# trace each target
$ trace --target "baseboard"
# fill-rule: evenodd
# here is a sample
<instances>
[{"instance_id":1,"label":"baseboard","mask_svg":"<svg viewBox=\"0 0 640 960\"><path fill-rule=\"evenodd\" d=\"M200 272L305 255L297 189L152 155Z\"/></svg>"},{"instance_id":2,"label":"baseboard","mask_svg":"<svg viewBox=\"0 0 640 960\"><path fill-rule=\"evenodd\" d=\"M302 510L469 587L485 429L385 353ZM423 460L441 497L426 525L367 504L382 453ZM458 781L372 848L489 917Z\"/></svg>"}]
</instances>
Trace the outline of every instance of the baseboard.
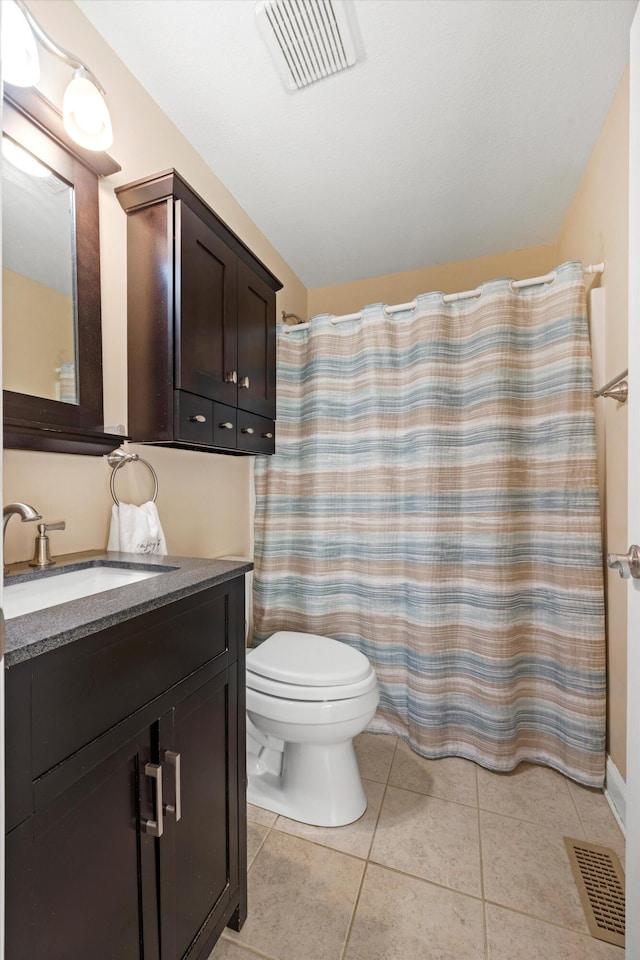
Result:
<instances>
[{"instance_id":1,"label":"baseboard","mask_svg":"<svg viewBox=\"0 0 640 960\"><path fill-rule=\"evenodd\" d=\"M626 835L625 822L626 824L626 783L609 755L607 756L605 785L604 794L623 833Z\"/></svg>"}]
</instances>

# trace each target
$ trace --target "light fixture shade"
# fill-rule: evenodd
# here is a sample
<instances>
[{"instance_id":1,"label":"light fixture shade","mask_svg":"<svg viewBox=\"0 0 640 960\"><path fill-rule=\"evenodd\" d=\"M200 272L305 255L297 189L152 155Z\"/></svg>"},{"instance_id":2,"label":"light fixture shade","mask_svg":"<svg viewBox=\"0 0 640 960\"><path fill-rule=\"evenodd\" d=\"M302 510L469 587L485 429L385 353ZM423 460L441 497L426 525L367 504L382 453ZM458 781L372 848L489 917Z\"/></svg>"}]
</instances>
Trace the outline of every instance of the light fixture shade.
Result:
<instances>
[{"instance_id":1,"label":"light fixture shade","mask_svg":"<svg viewBox=\"0 0 640 960\"><path fill-rule=\"evenodd\" d=\"M35 37L23 13L18 7L13 0L2 0L1 60L2 66L2 75L4 82L23 87L28 87L34 85L40 77L40 68Z\"/></svg>"},{"instance_id":2,"label":"light fixture shade","mask_svg":"<svg viewBox=\"0 0 640 960\"><path fill-rule=\"evenodd\" d=\"M99 90L83 69L79 68L74 72L74 76L65 92L63 102L63 120L66 131L75 142L86 149L99 151L107 149L113 142L112 124L106 103Z\"/></svg>"}]
</instances>

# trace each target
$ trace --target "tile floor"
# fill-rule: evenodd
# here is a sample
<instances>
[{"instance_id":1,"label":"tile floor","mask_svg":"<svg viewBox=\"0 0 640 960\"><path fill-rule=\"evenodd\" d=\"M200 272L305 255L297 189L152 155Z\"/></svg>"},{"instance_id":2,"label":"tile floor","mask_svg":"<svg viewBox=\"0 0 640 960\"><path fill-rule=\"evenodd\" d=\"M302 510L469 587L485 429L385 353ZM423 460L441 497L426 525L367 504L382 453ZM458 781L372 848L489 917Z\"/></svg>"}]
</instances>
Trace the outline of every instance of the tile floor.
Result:
<instances>
[{"instance_id":1,"label":"tile floor","mask_svg":"<svg viewBox=\"0 0 640 960\"><path fill-rule=\"evenodd\" d=\"M327 829L306 826L253 807L249 808L249 916L240 933L226 930L209 960L452 960L624 960L624 950L590 938L563 843L564 836L586 839L615 848L624 865L624 839L602 793L575 785L550 769L525 764L512 774L494 774L463 759L422 760L394 736L363 734L355 742L369 807L362 819L347 827Z\"/></svg>"}]
</instances>

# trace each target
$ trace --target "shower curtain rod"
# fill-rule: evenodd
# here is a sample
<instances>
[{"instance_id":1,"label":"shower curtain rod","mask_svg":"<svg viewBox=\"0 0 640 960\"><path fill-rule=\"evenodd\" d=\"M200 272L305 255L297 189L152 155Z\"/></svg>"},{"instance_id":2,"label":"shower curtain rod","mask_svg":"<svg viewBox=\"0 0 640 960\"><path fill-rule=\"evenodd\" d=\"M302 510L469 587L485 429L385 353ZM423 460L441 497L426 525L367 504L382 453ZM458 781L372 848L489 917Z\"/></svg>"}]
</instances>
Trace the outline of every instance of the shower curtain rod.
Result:
<instances>
[{"instance_id":1,"label":"shower curtain rod","mask_svg":"<svg viewBox=\"0 0 640 960\"><path fill-rule=\"evenodd\" d=\"M511 281L511 289L515 290L540 284L553 282L557 275L556 270L544 275L522 280ZM448 294L443 294L441 298L444 304L466 299L479 298L482 293L482 285L471 290ZM416 307L418 301L414 301L384 307L384 312L388 317L395 313L411 310ZM362 311L344 315L331 317L330 322L333 326L351 320L358 320L362 318ZM591 275L603 273L605 268L604 261L597 264L589 265L583 269L584 275ZM281 331L287 335L295 331L309 328L310 322L284 326Z\"/></svg>"}]
</instances>

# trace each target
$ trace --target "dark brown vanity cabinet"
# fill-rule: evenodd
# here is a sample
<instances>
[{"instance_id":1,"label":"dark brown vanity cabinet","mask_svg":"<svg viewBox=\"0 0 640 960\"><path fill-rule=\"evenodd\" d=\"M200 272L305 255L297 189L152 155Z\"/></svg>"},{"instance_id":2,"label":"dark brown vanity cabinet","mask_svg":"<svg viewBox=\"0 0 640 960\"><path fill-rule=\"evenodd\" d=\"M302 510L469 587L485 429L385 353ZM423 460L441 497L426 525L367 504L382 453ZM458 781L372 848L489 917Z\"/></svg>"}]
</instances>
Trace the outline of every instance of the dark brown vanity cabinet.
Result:
<instances>
[{"instance_id":1,"label":"dark brown vanity cabinet","mask_svg":"<svg viewBox=\"0 0 640 960\"><path fill-rule=\"evenodd\" d=\"M243 578L235 579L7 669L7 867L6 960L87 960L206 960L225 924L239 928L246 915L246 866Z\"/></svg>"},{"instance_id":2,"label":"dark brown vanity cabinet","mask_svg":"<svg viewBox=\"0 0 640 960\"><path fill-rule=\"evenodd\" d=\"M240 453L270 453L274 452L276 385L275 378L276 292L282 285L174 170L116 189L117 196L127 215L129 432L135 441Z\"/></svg>"}]
</instances>

